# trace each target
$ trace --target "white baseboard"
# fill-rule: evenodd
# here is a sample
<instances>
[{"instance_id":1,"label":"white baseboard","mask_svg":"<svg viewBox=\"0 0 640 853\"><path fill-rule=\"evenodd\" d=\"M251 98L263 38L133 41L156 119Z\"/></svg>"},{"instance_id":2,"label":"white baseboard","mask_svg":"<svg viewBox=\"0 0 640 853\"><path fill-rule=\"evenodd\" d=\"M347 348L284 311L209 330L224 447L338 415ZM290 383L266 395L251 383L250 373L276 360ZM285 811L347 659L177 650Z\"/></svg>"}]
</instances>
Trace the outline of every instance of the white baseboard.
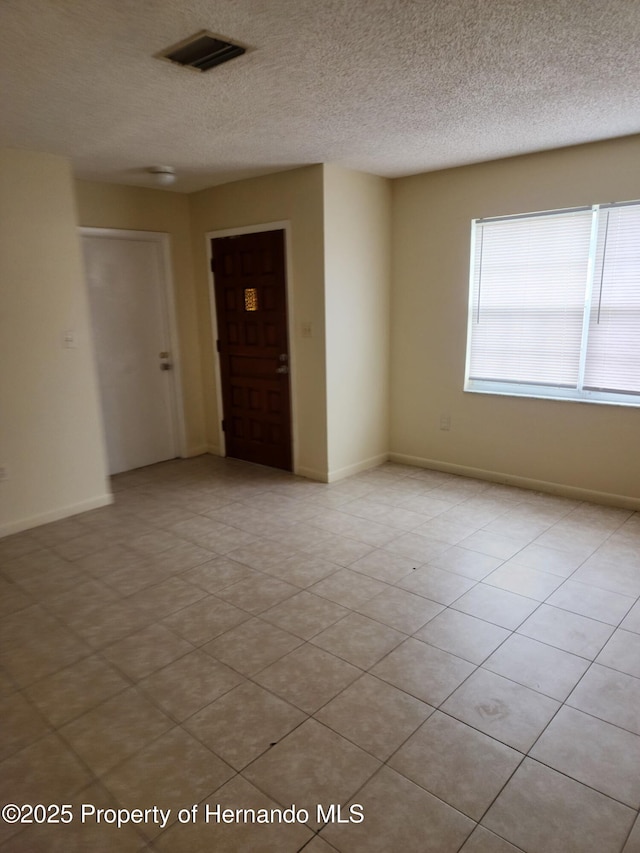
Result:
<instances>
[{"instance_id":1,"label":"white baseboard","mask_svg":"<svg viewBox=\"0 0 640 853\"><path fill-rule=\"evenodd\" d=\"M389 460L389 453L383 453L359 462L336 470L330 471L327 476L326 482L332 483L378 466Z\"/></svg>"},{"instance_id":2,"label":"white baseboard","mask_svg":"<svg viewBox=\"0 0 640 853\"><path fill-rule=\"evenodd\" d=\"M34 516L17 520L0 526L0 538L72 516L112 504L114 500L112 493L105 494L79 503L62 507Z\"/></svg>"},{"instance_id":3,"label":"white baseboard","mask_svg":"<svg viewBox=\"0 0 640 853\"><path fill-rule=\"evenodd\" d=\"M302 467L298 467L294 472L295 475L307 478L308 479L324 483L329 482L328 477L326 472L317 471L315 470Z\"/></svg>"},{"instance_id":4,"label":"white baseboard","mask_svg":"<svg viewBox=\"0 0 640 853\"><path fill-rule=\"evenodd\" d=\"M208 444L204 452L213 455L218 456L222 456L221 451L219 445Z\"/></svg>"},{"instance_id":5,"label":"white baseboard","mask_svg":"<svg viewBox=\"0 0 640 853\"><path fill-rule=\"evenodd\" d=\"M183 457L184 458L191 458L203 455L209 452L208 445L204 444L199 446L188 447Z\"/></svg>"},{"instance_id":6,"label":"white baseboard","mask_svg":"<svg viewBox=\"0 0 640 853\"><path fill-rule=\"evenodd\" d=\"M572 499L636 510L640 510L640 498L582 488L560 483L546 481L450 463L397 453L390 453L389 459L395 462L493 482L560 496Z\"/></svg>"}]
</instances>

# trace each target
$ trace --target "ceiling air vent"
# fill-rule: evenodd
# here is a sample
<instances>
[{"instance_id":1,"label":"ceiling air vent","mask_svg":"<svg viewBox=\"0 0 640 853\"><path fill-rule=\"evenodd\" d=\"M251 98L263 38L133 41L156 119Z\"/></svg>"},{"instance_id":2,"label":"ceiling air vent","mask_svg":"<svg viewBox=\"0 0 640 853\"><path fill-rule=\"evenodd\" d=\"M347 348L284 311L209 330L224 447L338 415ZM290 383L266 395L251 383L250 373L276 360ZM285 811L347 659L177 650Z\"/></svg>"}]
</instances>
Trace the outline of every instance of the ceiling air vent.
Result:
<instances>
[{"instance_id":1,"label":"ceiling air vent","mask_svg":"<svg viewBox=\"0 0 640 853\"><path fill-rule=\"evenodd\" d=\"M206 71L245 53L247 48L228 42L208 31L201 31L177 44L162 51L155 56L196 70Z\"/></svg>"}]
</instances>

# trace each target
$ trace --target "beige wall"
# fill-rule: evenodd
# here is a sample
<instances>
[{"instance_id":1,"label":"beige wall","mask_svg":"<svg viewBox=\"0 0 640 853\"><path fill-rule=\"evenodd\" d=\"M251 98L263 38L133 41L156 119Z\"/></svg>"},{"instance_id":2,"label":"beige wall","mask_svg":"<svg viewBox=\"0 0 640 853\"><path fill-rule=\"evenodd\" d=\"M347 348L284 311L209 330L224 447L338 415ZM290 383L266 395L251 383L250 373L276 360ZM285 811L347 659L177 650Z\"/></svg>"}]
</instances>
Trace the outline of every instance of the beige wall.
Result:
<instances>
[{"instance_id":1,"label":"beige wall","mask_svg":"<svg viewBox=\"0 0 640 853\"><path fill-rule=\"evenodd\" d=\"M0 485L0 536L111 502L106 476L106 464L80 251L71 170L66 160L52 155L12 150L0 152L0 361L0 466L6 467L8 476ZM74 330L77 346L63 349L64 331Z\"/></svg>"},{"instance_id":2,"label":"beige wall","mask_svg":"<svg viewBox=\"0 0 640 853\"><path fill-rule=\"evenodd\" d=\"M394 459L425 460L453 470L477 469L505 479L516 478L564 486L595 498L613 494L640 500L640 409L581 403L463 393L467 307L470 223L472 218L640 198L640 137L633 137L405 178L394 182L391 443ZM440 431L440 416L451 416L451 431Z\"/></svg>"},{"instance_id":3,"label":"beige wall","mask_svg":"<svg viewBox=\"0 0 640 853\"><path fill-rule=\"evenodd\" d=\"M159 232L170 234L173 284L180 353L181 379L185 419L186 441L186 456L206 452L199 331L199 319L200 308L194 285L188 196L174 192L83 181L76 181L76 190L79 222L81 226Z\"/></svg>"},{"instance_id":4,"label":"beige wall","mask_svg":"<svg viewBox=\"0 0 640 853\"><path fill-rule=\"evenodd\" d=\"M206 234L210 232L281 222L289 223L289 304L291 337L290 341L294 427L294 462L297 473L317 479L325 479L327 474L326 391L324 329L323 185L323 166L312 166L254 179L223 185L190 196L193 240L193 252L200 317L200 332L202 343L202 364L208 444L213 452L219 452L219 433L221 414L218 410L216 383L216 364L211 331L209 293L210 273L207 267ZM313 337L302 337L302 325L305 321L312 323Z\"/></svg>"},{"instance_id":5,"label":"beige wall","mask_svg":"<svg viewBox=\"0 0 640 853\"><path fill-rule=\"evenodd\" d=\"M391 206L391 181L327 164L324 168L324 220L327 407L329 462L329 479L333 480L385 461L389 447L389 333Z\"/></svg>"}]
</instances>

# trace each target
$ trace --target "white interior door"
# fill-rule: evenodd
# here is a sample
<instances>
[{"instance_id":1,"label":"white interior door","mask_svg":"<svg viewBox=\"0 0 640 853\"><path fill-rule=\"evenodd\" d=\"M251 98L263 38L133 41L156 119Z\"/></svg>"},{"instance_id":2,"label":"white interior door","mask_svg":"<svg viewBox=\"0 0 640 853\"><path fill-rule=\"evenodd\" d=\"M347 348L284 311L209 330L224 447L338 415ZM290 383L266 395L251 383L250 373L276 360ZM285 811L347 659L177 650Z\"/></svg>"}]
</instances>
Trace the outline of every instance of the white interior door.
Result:
<instances>
[{"instance_id":1,"label":"white interior door","mask_svg":"<svg viewBox=\"0 0 640 853\"><path fill-rule=\"evenodd\" d=\"M110 473L114 474L173 458L178 455L176 428L175 390L167 301L165 297L166 275L162 235L117 236L96 235L84 232L82 238L84 256Z\"/></svg>"}]
</instances>

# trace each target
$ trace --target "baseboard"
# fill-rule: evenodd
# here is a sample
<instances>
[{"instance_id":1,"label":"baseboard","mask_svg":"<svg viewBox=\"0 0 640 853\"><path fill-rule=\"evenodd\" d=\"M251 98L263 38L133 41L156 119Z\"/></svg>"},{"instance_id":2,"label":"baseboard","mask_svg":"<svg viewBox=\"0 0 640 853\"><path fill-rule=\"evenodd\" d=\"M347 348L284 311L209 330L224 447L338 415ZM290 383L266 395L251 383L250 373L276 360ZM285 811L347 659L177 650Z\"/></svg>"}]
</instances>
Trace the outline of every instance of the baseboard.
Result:
<instances>
[{"instance_id":1,"label":"baseboard","mask_svg":"<svg viewBox=\"0 0 640 853\"><path fill-rule=\"evenodd\" d=\"M37 515L11 522L0 526L0 538L72 516L112 504L115 499L111 493L106 494L79 503L59 508Z\"/></svg>"},{"instance_id":2,"label":"baseboard","mask_svg":"<svg viewBox=\"0 0 640 853\"><path fill-rule=\"evenodd\" d=\"M335 470L328 472L326 481L330 483L336 482L361 472L378 466L389 460L389 453L383 453L351 465Z\"/></svg>"},{"instance_id":3,"label":"baseboard","mask_svg":"<svg viewBox=\"0 0 640 853\"><path fill-rule=\"evenodd\" d=\"M493 482L560 496L572 499L636 510L640 510L640 498L582 488L560 483L545 481L498 472L402 454L392 452L389 456L390 460L395 462Z\"/></svg>"},{"instance_id":4,"label":"baseboard","mask_svg":"<svg viewBox=\"0 0 640 853\"><path fill-rule=\"evenodd\" d=\"M328 477L326 472L316 471L317 470L301 467L299 467L293 472L298 476L304 477L308 479L324 483L329 482Z\"/></svg>"},{"instance_id":5,"label":"baseboard","mask_svg":"<svg viewBox=\"0 0 640 853\"><path fill-rule=\"evenodd\" d=\"M189 447L184 454L183 458L191 458L207 454L209 452L208 445L205 444L196 446Z\"/></svg>"},{"instance_id":6,"label":"baseboard","mask_svg":"<svg viewBox=\"0 0 640 853\"><path fill-rule=\"evenodd\" d=\"M218 445L208 444L205 451L206 453L217 456L222 456L221 450Z\"/></svg>"}]
</instances>

